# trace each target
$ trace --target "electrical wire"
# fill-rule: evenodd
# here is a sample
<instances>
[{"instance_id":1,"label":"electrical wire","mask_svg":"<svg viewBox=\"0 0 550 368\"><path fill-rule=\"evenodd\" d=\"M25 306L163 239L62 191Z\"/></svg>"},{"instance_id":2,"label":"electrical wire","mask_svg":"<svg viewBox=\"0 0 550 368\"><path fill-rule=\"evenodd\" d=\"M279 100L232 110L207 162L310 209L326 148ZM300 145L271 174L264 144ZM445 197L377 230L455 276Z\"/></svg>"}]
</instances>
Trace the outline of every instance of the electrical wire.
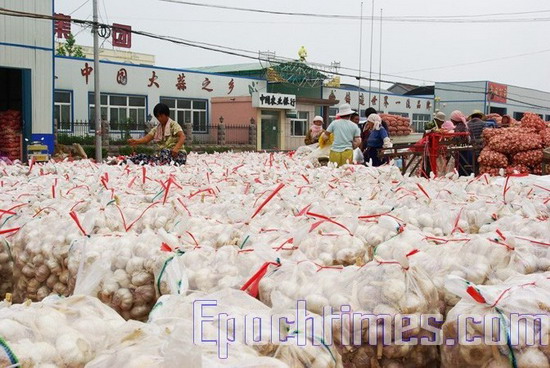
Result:
<instances>
[{"instance_id":1,"label":"electrical wire","mask_svg":"<svg viewBox=\"0 0 550 368\"><path fill-rule=\"evenodd\" d=\"M444 66L427 68L411 70L400 72L393 72L394 75L398 75L400 74L434 70L445 69L463 66L474 65L491 62L498 61L515 58L526 56L536 55L538 54L550 52L550 49L544 49L546 50L541 50L533 52L513 55L502 57L482 60L471 62L462 63Z\"/></svg>"},{"instance_id":2,"label":"electrical wire","mask_svg":"<svg viewBox=\"0 0 550 368\"><path fill-rule=\"evenodd\" d=\"M270 63L281 64L294 59L280 59L276 60L269 58L262 58L261 55L255 56L243 54L236 51L228 50L224 50L210 44L202 43L200 44L192 41L179 39L173 37L160 35L144 31L140 31L132 29L132 33L146 37L182 45L206 50L251 59L262 61ZM0 14L17 17L22 17L47 20L56 20L57 16L52 16L0 8ZM382 79L370 79L361 75L344 73L333 70L332 74L340 76L373 81L392 84L400 82ZM478 94L482 92L486 93L485 88L481 88L476 91L466 90L464 85L456 83L446 83L451 85L455 84L462 89L459 90L455 89L437 88L437 90L467 93ZM520 103L524 105L548 110L548 106L544 106L533 104L529 102L495 94L496 97L501 97L506 98L511 101ZM94 22L86 20L76 19L70 20L77 24L93 26ZM308 63L308 66L317 71L325 73L325 70L316 68L315 65L325 65L319 64ZM97 23L98 27L111 30L112 26L105 24ZM474 88L472 85L468 87ZM527 96L522 97L531 98Z\"/></svg>"},{"instance_id":3,"label":"electrical wire","mask_svg":"<svg viewBox=\"0 0 550 368\"><path fill-rule=\"evenodd\" d=\"M481 23L494 22L498 23L519 22L529 22L550 21L550 18L521 18L493 19L489 18L485 19L471 19L474 17L484 17L508 15L520 15L533 14L550 13L550 10L539 10L537 11L489 14L479 14L459 16L385 16L383 21L402 22L441 23ZM361 19L360 16L336 14L324 14L296 12L286 12L260 9L246 8L223 5L199 3L179 0L159 0L163 2L200 7L249 12L274 15L295 16L355 20ZM375 15L374 20L380 20L380 17Z\"/></svg>"},{"instance_id":4,"label":"electrical wire","mask_svg":"<svg viewBox=\"0 0 550 368\"><path fill-rule=\"evenodd\" d=\"M82 4L69 14L70 15L72 15L79 10L88 3L89 3L90 0L86 0L86 1L82 3Z\"/></svg>"}]
</instances>

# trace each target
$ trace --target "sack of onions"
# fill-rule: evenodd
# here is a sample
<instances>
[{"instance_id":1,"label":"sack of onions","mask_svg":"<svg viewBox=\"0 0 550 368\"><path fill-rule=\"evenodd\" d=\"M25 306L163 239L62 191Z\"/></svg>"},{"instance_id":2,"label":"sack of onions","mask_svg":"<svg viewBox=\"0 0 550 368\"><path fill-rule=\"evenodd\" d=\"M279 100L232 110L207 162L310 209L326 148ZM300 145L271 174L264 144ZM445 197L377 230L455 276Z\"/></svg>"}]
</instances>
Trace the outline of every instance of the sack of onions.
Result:
<instances>
[{"instance_id":1,"label":"sack of onions","mask_svg":"<svg viewBox=\"0 0 550 368\"><path fill-rule=\"evenodd\" d=\"M521 125L522 127L534 129L536 132L540 132L540 131L545 129L546 125L543 119L538 115L534 113L526 112L521 120Z\"/></svg>"},{"instance_id":2,"label":"sack of onions","mask_svg":"<svg viewBox=\"0 0 550 368\"><path fill-rule=\"evenodd\" d=\"M3 236L0 236L0 299L4 298L7 293L13 291L13 260L9 243Z\"/></svg>"},{"instance_id":3,"label":"sack of onions","mask_svg":"<svg viewBox=\"0 0 550 368\"><path fill-rule=\"evenodd\" d=\"M542 162L543 157L543 153L541 149L537 150L526 151L520 152L514 155L513 160L514 165L522 165L530 167L534 167L540 165Z\"/></svg>"},{"instance_id":4,"label":"sack of onions","mask_svg":"<svg viewBox=\"0 0 550 368\"><path fill-rule=\"evenodd\" d=\"M478 158L478 162L479 162L481 166L487 166L501 168L508 166L508 161L507 156L499 152L493 151L486 147L481 152Z\"/></svg>"}]
</instances>

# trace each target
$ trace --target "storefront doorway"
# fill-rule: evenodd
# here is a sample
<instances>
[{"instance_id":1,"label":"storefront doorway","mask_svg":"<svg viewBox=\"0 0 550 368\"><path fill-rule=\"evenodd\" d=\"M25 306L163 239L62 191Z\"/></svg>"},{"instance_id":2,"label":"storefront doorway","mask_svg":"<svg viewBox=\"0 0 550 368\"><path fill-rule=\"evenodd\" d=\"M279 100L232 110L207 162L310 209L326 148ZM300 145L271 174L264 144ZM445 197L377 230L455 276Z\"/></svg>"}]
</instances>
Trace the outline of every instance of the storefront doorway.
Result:
<instances>
[{"instance_id":1,"label":"storefront doorway","mask_svg":"<svg viewBox=\"0 0 550 368\"><path fill-rule=\"evenodd\" d=\"M31 86L31 70L0 67L0 103L0 153L11 159L25 159L25 148L27 144L25 138L30 139L32 131L31 122L31 100L30 96Z\"/></svg>"},{"instance_id":2,"label":"storefront doorway","mask_svg":"<svg viewBox=\"0 0 550 368\"><path fill-rule=\"evenodd\" d=\"M278 111L261 110L261 149L266 150L274 150L279 149L280 144L279 140L280 118L280 112Z\"/></svg>"}]
</instances>

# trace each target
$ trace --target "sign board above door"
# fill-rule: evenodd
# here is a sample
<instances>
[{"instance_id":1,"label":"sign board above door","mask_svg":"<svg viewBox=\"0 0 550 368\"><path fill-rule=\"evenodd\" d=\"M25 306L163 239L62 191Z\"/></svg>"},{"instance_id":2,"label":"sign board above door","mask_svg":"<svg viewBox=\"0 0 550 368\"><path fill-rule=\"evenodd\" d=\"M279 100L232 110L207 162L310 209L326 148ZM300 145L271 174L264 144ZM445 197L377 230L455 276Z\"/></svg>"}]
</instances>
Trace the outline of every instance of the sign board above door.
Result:
<instances>
[{"instance_id":1,"label":"sign board above door","mask_svg":"<svg viewBox=\"0 0 550 368\"><path fill-rule=\"evenodd\" d=\"M273 93L267 93L257 92L253 94L252 99L252 103L253 107L265 109L277 109L294 110L296 107L296 96L294 95L283 94Z\"/></svg>"}]
</instances>

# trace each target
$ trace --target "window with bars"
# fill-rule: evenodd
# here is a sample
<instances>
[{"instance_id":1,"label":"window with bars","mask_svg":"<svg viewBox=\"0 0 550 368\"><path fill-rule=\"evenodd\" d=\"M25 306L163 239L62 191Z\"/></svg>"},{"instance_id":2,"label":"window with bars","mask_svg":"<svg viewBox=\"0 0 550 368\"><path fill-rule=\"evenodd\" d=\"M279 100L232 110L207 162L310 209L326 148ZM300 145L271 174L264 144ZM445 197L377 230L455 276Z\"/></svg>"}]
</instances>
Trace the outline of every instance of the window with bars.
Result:
<instances>
[{"instance_id":1,"label":"window with bars","mask_svg":"<svg viewBox=\"0 0 550 368\"><path fill-rule=\"evenodd\" d=\"M292 119L291 122L291 136L296 136L301 137L306 135L308 127L309 127L309 112L305 112L301 111L302 112L298 112L298 114L297 118Z\"/></svg>"},{"instance_id":2,"label":"window with bars","mask_svg":"<svg viewBox=\"0 0 550 368\"><path fill-rule=\"evenodd\" d=\"M141 96L121 95L107 94L101 93L101 119L109 121L111 131L141 131L145 129L146 115L146 96ZM92 125L90 130L93 130L93 122L95 118L95 108L94 93L89 93L89 117Z\"/></svg>"},{"instance_id":3,"label":"window with bars","mask_svg":"<svg viewBox=\"0 0 550 368\"><path fill-rule=\"evenodd\" d=\"M421 133L425 131L424 127L426 123L431 121L432 117L430 114L413 114L412 121L412 125L411 123L414 132L416 132Z\"/></svg>"},{"instance_id":4,"label":"window with bars","mask_svg":"<svg viewBox=\"0 0 550 368\"><path fill-rule=\"evenodd\" d=\"M72 91L62 91L56 90L54 96L54 118L57 124L58 131L71 131L72 127Z\"/></svg>"},{"instance_id":5,"label":"window with bars","mask_svg":"<svg viewBox=\"0 0 550 368\"><path fill-rule=\"evenodd\" d=\"M166 104L170 109L171 118L182 125L190 123L193 127L193 133L208 133L208 101L203 99L188 99L166 98L162 97L159 102Z\"/></svg>"}]
</instances>

